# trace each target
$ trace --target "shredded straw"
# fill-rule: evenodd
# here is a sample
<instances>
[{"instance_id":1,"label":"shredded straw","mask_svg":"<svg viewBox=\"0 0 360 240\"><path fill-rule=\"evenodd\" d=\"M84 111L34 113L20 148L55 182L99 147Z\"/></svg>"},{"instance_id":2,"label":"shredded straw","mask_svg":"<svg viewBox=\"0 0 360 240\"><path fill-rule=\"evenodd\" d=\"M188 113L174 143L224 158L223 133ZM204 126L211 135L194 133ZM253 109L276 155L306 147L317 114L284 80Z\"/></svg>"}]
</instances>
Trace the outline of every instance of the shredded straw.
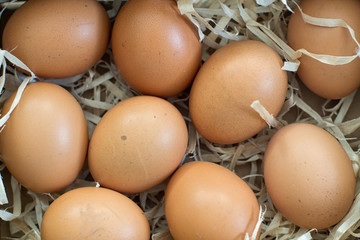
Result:
<instances>
[{"instance_id":1,"label":"shredded straw","mask_svg":"<svg viewBox=\"0 0 360 240\"><path fill-rule=\"evenodd\" d=\"M293 122L305 122L317 125L325 129L338 139L351 161L358 180L360 142L359 138L360 115L355 102L358 96L357 92L337 101L324 100L306 91L301 85L295 74L300 64L299 58L304 54L324 63L333 65L346 64L360 56L360 46L355 36L354 30L343 19L324 19L310 16L301 11L296 1L278 0L176 0L181 13L187 16L197 28L203 47L202 58L205 62L213 52L232 41L240 41L246 39L254 39L262 41L277 51L284 61L283 70L288 71L289 84L285 102L278 116L271 115L259 101L254 101L251 106L264 120L269 125L254 137L237 144L225 146L211 143L197 133L189 117L187 104L188 94L184 93L167 99L181 110L189 128L189 139L188 150L182 162L197 161L207 161L219 164L233 171L253 189L261 207L256 228L253 233L248 233L246 239L254 240L259 230L261 239L296 239L300 240L317 239L360 239L360 197L358 188L351 209L341 222L328 229L321 230L300 228L285 219L275 208L266 192L263 176L263 157L268 141L279 128ZM106 56L93 67L83 74L71 78L58 80L51 79L37 79L28 67L9 52L0 49L0 107L13 91L17 91L16 97L12 104L9 113L0 117L0 131L6 126L6 122L20 100L23 92L30 81L52 81L67 88L79 102L83 108L88 124L90 136L103 114L118 102L138 94L127 85L118 72L111 55L111 48L106 52ZM13 239L40 240L40 228L43 214L51 202L65 192L75 188L86 186L99 186L97 182L89 181L89 169L85 167L73 184L62 192L51 194L38 194L25 189L8 173L4 164L0 162L0 225L6 224L8 231L0 233L0 239ZM287 45L286 35L289 16L297 7L307 23L324 27L341 27L347 29L358 47L352 56L335 56L311 53L305 49L293 49ZM153 240L171 240L172 238L167 226L164 209L164 196L166 182L139 194L127 195L142 208L149 221ZM98 0L106 6L109 17L113 20L122 5L122 0ZM15 9L21 6L24 1L0 1L1 14L10 9ZM15 66L24 69L31 75L24 75Z\"/></svg>"}]
</instances>

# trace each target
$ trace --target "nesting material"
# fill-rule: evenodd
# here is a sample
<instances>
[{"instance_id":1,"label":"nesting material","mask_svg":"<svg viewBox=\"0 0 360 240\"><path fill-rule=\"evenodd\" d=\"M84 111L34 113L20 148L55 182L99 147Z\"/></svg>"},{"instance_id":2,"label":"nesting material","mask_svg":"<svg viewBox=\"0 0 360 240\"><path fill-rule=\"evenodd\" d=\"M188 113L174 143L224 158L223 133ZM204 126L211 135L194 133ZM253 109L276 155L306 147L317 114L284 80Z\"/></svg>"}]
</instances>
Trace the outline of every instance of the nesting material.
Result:
<instances>
[{"instance_id":1,"label":"nesting material","mask_svg":"<svg viewBox=\"0 0 360 240\"><path fill-rule=\"evenodd\" d=\"M189 129L189 143L187 153L183 162L202 160L217 163L233 171L245 180L255 193L262 210L259 217L260 239L299 239L303 240L314 239L358 239L360 235L360 196L358 188L352 207L343 220L331 228L322 230L299 228L284 218L274 207L266 192L263 176L263 157L268 141L281 126L294 122L305 122L315 124L328 131L339 140L349 157L359 184L359 158L360 142L359 138L360 114L355 103L360 100L360 95L356 92L340 100L327 101L316 96L308 91L297 79L295 73L299 64L298 59L303 53L328 64L346 64L359 56L332 56L311 54L305 49L291 49L286 43L286 29L291 10L297 7L296 2L283 0L178 0L177 3L181 13L186 15L197 27L202 43L202 57L204 61L216 50L232 41L247 39L254 39L262 41L277 51L284 61L283 69L288 71L289 82L286 99L277 119L267 113L259 102L254 102L253 107L270 125L257 135L239 144L227 145L214 144L201 137L192 125L187 106L188 92L167 99L183 113ZM89 171L86 165L73 184L63 191L53 194L36 194L21 187L17 181L8 174L5 165L0 162L0 172L5 178L0 178L0 238L11 237L19 239L40 240L40 227L43 214L51 202L63 193L75 188L96 185L89 176ZM85 73L67 80L51 80L67 88L82 105L88 124L90 137L96 125L107 110L120 101L139 94L128 86L120 75L114 63L110 46L103 59ZM136 194L127 195L143 209L149 221L153 240L172 240L167 227L164 210L164 196L165 182L149 190ZM19 92L12 106L12 110L21 98L21 93L29 82L35 80L35 75L25 76L12 65L31 71L8 51L0 50L0 83L0 106L14 90ZM353 30L341 20L319 19L304 14L304 19L311 24L333 27L338 26L347 28L354 37ZM112 21L122 4L121 0L101 1L106 7ZM22 2L2 1L1 8L17 8ZM5 115L0 118L1 128L5 125L9 115Z\"/></svg>"}]
</instances>

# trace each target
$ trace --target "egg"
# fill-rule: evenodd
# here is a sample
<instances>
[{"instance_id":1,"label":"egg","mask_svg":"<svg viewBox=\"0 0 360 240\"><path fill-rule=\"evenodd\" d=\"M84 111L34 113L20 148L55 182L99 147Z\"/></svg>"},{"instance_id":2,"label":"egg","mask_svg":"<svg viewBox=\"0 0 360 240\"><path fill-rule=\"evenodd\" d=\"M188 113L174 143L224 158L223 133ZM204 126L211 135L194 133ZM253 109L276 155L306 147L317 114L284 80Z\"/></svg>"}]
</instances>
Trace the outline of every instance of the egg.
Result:
<instances>
[{"instance_id":1,"label":"egg","mask_svg":"<svg viewBox=\"0 0 360 240\"><path fill-rule=\"evenodd\" d=\"M197 131L205 138L215 143L226 144L231 144L243 141L253 136L266 127L266 123L255 110L250 107L252 103L257 99L274 117L278 114L284 102L287 89L287 75L286 71L282 70L283 62L279 55L270 47L260 41L250 40L242 40L244 41L233 42L219 49L209 57L200 69L191 88L189 103L189 110L192 121Z\"/></svg>"},{"instance_id":2,"label":"egg","mask_svg":"<svg viewBox=\"0 0 360 240\"><path fill-rule=\"evenodd\" d=\"M99 61L107 49L110 36L110 22L107 13L100 3L95 0L28 0L25 4L15 11L6 24L2 38L2 49L9 51L27 65L38 77L49 78L64 78L83 73Z\"/></svg>"},{"instance_id":3,"label":"egg","mask_svg":"<svg viewBox=\"0 0 360 240\"><path fill-rule=\"evenodd\" d=\"M93 187L84 187L69 191L63 194L50 204L43 217L41 225L41 239L46 240L58 240L62 239L73 240L94 240L98 239L115 240L148 240L150 237L150 228L146 217L140 207L127 197L115 191L103 188Z\"/></svg>"},{"instance_id":4,"label":"egg","mask_svg":"<svg viewBox=\"0 0 360 240\"><path fill-rule=\"evenodd\" d=\"M81 107L74 97L65 89L52 83L42 82L35 82L28 85L25 89L19 103L10 116L4 127L0 133L0 150L3 161L11 174L25 187L33 191L41 193L48 193L60 191L73 182L82 168L84 164L86 156L88 143L88 134L87 123ZM1 115L5 115L9 110L15 96L14 92L10 98L6 101L1 111Z\"/></svg>"},{"instance_id":5,"label":"egg","mask_svg":"<svg viewBox=\"0 0 360 240\"><path fill-rule=\"evenodd\" d=\"M304 84L314 93L324 98L331 99L338 99L347 96L360 86L360 59L357 58L349 64L335 66L322 63L308 56L304 55L300 57L300 65L297 74ZM356 54L357 50L357 46L346 28L338 27L333 28L329 27L320 27L304 22L298 9L296 9L294 14L291 15L288 26L287 40L289 45L296 50L303 48L312 53L339 56L351 56ZM302 0L299 5L305 14L315 17L333 19L341 19L345 20L347 24L355 30L355 37L360 42L360 32L357 30L360 29L360 19L359 15L360 7L360 2L356 0L349 0L345 1L339 0L319 0L315 1L309 0Z\"/></svg>"},{"instance_id":6,"label":"egg","mask_svg":"<svg viewBox=\"0 0 360 240\"><path fill-rule=\"evenodd\" d=\"M259 218L259 214L260 208L256 196L250 187L238 176L226 168L214 163L197 161L184 164L174 174L170 179L165 191L165 214L171 235L177 240L186 240L205 239L209 240L230 239L245 239L246 234L252 236ZM256 240L261 232L255 232Z\"/></svg>"},{"instance_id":7,"label":"egg","mask_svg":"<svg viewBox=\"0 0 360 240\"><path fill-rule=\"evenodd\" d=\"M340 144L331 134L319 127L311 124L303 123L293 123L282 128L272 137L267 147L264 158L264 177L267 191L276 209L287 219L297 225L309 229L324 229L332 226L340 221L346 214L350 208L354 198L356 181L351 162L346 153Z\"/></svg>"},{"instance_id":8,"label":"egg","mask_svg":"<svg viewBox=\"0 0 360 240\"><path fill-rule=\"evenodd\" d=\"M117 104L106 113L96 127L90 141L88 155L89 168L93 178L103 186L125 193L137 193L151 188L163 182L177 168L184 156L187 148L188 138L187 126L183 117L177 108L169 102L161 98L150 96L136 96L122 101Z\"/></svg>"},{"instance_id":9,"label":"egg","mask_svg":"<svg viewBox=\"0 0 360 240\"><path fill-rule=\"evenodd\" d=\"M196 27L190 21L186 16L181 15L174 0L129 0L120 10L115 21L112 32L112 50L117 68L125 80L131 87L145 95L151 95L163 97L169 97L177 94L189 87L201 63L201 45Z\"/></svg>"}]
</instances>

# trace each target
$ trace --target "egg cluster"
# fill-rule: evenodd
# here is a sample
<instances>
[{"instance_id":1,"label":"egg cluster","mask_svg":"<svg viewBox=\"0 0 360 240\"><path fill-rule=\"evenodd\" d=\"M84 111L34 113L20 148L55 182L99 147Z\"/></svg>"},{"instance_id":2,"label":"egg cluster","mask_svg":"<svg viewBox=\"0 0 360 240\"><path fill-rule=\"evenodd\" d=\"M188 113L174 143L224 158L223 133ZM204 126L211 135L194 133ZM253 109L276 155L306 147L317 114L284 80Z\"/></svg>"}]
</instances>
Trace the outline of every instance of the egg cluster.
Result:
<instances>
[{"instance_id":1,"label":"egg cluster","mask_svg":"<svg viewBox=\"0 0 360 240\"><path fill-rule=\"evenodd\" d=\"M259 40L246 40L234 41L214 51L206 60L202 59L203 51L198 29L188 17L180 13L175 0L130 0L123 4L112 24L102 4L95 0L29 0L10 17L3 32L2 47L23 61L43 81L35 81L26 86L21 99L0 133L0 149L1 157L10 173L26 188L37 193L57 193L70 186L84 168L89 169L90 177L99 186L71 189L55 199L46 210L41 223L41 240L66 239L150 239L151 227L143 210L127 196L150 190L165 182L164 207L167 224L173 239L183 240L200 239L260 239L262 219L266 210L261 207L253 190L243 179L225 167L206 161L184 161L189 153L189 128L181 111L167 99L186 92L189 118L197 134L218 146L230 146L248 140L263 130L269 124L251 105L258 101L269 116L275 118L280 113L286 99L289 85L288 72L283 68L284 60L275 49ZM279 128L269 141L263 156L263 175L267 193L278 212L294 224L305 229L325 229L337 224L348 212L353 203L357 181L350 159L338 140L328 132L314 124L304 123L292 123ZM61 86L46 80L69 78L82 74L102 59L107 49L111 49L113 59L119 73L127 84L136 94L115 104L103 115L93 131L89 130L84 112L77 99ZM308 56L301 56L300 61L299 76L306 86L321 97L339 99L352 93L360 84L359 60L339 66L322 63ZM300 11L296 10L290 18L288 34L289 45L295 49L305 48L315 52L336 55L351 55L356 47L349 32L344 29L326 29L303 22ZM343 18L356 29L360 24L360 19L349 17L360 10L360 3L355 1L318 1L302 0L299 9L316 16L316 8L322 9L320 18ZM1 116L9 112L16 96L15 91L2 107Z\"/></svg>"}]
</instances>

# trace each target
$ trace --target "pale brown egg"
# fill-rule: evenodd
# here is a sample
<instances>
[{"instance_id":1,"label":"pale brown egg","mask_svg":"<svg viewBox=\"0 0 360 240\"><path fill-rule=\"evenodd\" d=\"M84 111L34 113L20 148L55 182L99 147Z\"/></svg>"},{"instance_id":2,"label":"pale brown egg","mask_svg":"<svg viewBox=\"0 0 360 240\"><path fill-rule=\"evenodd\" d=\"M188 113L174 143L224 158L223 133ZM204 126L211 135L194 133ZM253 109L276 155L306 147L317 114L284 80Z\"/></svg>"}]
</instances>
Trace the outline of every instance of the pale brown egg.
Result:
<instances>
[{"instance_id":1,"label":"pale brown egg","mask_svg":"<svg viewBox=\"0 0 360 240\"><path fill-rule=\"evenodd\" d=\"M299 77L306 86L312 91L323 98L334 99L338 99L347 96L360 86L360 59L356 58L353 62L343 65L335 66L322 63L308 56L304 55L299 59L301 63L297 72ZM309 23L305 23L298 9L296 9L294 14L290 18L287 37L289 45L296 50L303 48L313 53L340 56L350 56L355 55L358 49L348 30L340 27L332 28L315 26ZM315 1L311 0L302 0L299 5L305 14L315 17L334 19L342 19L354 29L356 40L360 41L360 1L356 0L319 0Z\"/></svg>"},{"instance_id":2,"label":"pale brown egg","mask_svg":"<svg viewBox=\"0 0 360 240\"><path fill-rule=\"evenodd\" d=\"M165 180L177 168L184 156L186 151L188 140L188 136L187 127L184 119L178 109L169 102L161 98L150 96L137 96L122 101L116 105L106 113L96 127L91 138L89 146L88 157L90 171L93 178L103 186L125 193L135 193L143 191L155 186Z\"/></svg>"},{"instance_id":3,"label":"pale brown egg","mask_svg":"<svg viewBox=\"0 0 360 240\"><path fill-rule=\"evenodd\" d=\"M282 70L283 63L279 55L270 47L259 41L247 40L231 43L217 50L203 65L200 69L195 79L190 92L189 107L190 115L193 123L197 131L204 137L213 142L223 144L231 144L243 141L253 136L263 129L267 124L254 109L250 106L255 100L259 100L269 113L275 116L278 114L284 102L287 89L287 75L286 71Z\"/></svg>"},{"instance_id":4,"label":"pale brown egg","mask_svg":"<svg viewBox=\"0 0 360 240\"><path fill-rule=\"evenodd\" d=\"M132 200L118 192L109 189L94 187L84 187L69 191L63 194L52 203L45 212L41 225L41 240L97 240L101 239L106 240L148 240L150 237L150 228L146 217L143 211Z\"/></svg>"},{"instance_id":5,"label":"pale brown egg","mask_svg":"<svg viewBox=\"0 0 360 240\"><path fill-rule=\"evenodd\" d=\"M112 34L112 49L116 65L127 83L136 90L144 94L165 97L176 95L189 87L201 63L201 45L196 28L185 15L181 15L174 0L130 0L120 9L113 27Z\"/></svg>"},{"instance_id":6,"label":"pale brown egg","mask_svg":"<svg viewBox=\"0 0 360 240\"><path fill-rule=\"evenodd\" d=\"M13 112L0 133L0 150L3 161L10 172L23 186L33 191L41 193L58 192L73 182L82 168L86 157L88 142L88 132L86 120L81 107L74 97L67 91L61 87L52 83L42 82L36 82L28 85L25 89L19 103ZM6 102L0 114L5 115L9 110L15 96L15 92Z\"/></svg>"},{"instance_id":7,"label":"pale brown egg","mask_svg":"<svg viewBox=\"0 0 360 240\"><path fill-rule=\"evenodd\" d=\"M228 169L214 163L206 162L192 162L185 164L178 169L170 179L165 192L165 214L171 235L177 240L187 240L204 239L208 240L231 239L245 239L245 234L252 236L259 218L259 214L260 208L256 196L250 187L239 177ZM255 236L258 238L260 232L255 232Z\"/></svg>"},{"instance_id":8,"label":"pale brown egg","mask_svg":"<svg viewBox=\"0 0 360 240\"><path fill-rule=\"evenodd\" d=\"M110 22L107 14L104 8L95 0L28 0L25 4L15 11L8 21L4 29L2 40L2 45L3 49L8 50L26 64L37 76L47 78L64 78L83 73L98 62L104 54L108 46L110 35Z\"/></svg>"},{"instance_id":9,"label":"pale brown egg","mask_svg":"<svg viewBox=\"0 0 360 240\"><path fill-rule=\"evenodd\" d=\"M303 123L293 123L282 128L271 139L267 147L264 158L264 173L266 188L271 199L274 205L281 214L290 221L299 226L310 229L314 228L321 229L327 228L337 223L343 218L350 208L354 198L356 181L351 162L346 153L338 141L328 132L314 125Z\"/></svg>"}]
</instances>

